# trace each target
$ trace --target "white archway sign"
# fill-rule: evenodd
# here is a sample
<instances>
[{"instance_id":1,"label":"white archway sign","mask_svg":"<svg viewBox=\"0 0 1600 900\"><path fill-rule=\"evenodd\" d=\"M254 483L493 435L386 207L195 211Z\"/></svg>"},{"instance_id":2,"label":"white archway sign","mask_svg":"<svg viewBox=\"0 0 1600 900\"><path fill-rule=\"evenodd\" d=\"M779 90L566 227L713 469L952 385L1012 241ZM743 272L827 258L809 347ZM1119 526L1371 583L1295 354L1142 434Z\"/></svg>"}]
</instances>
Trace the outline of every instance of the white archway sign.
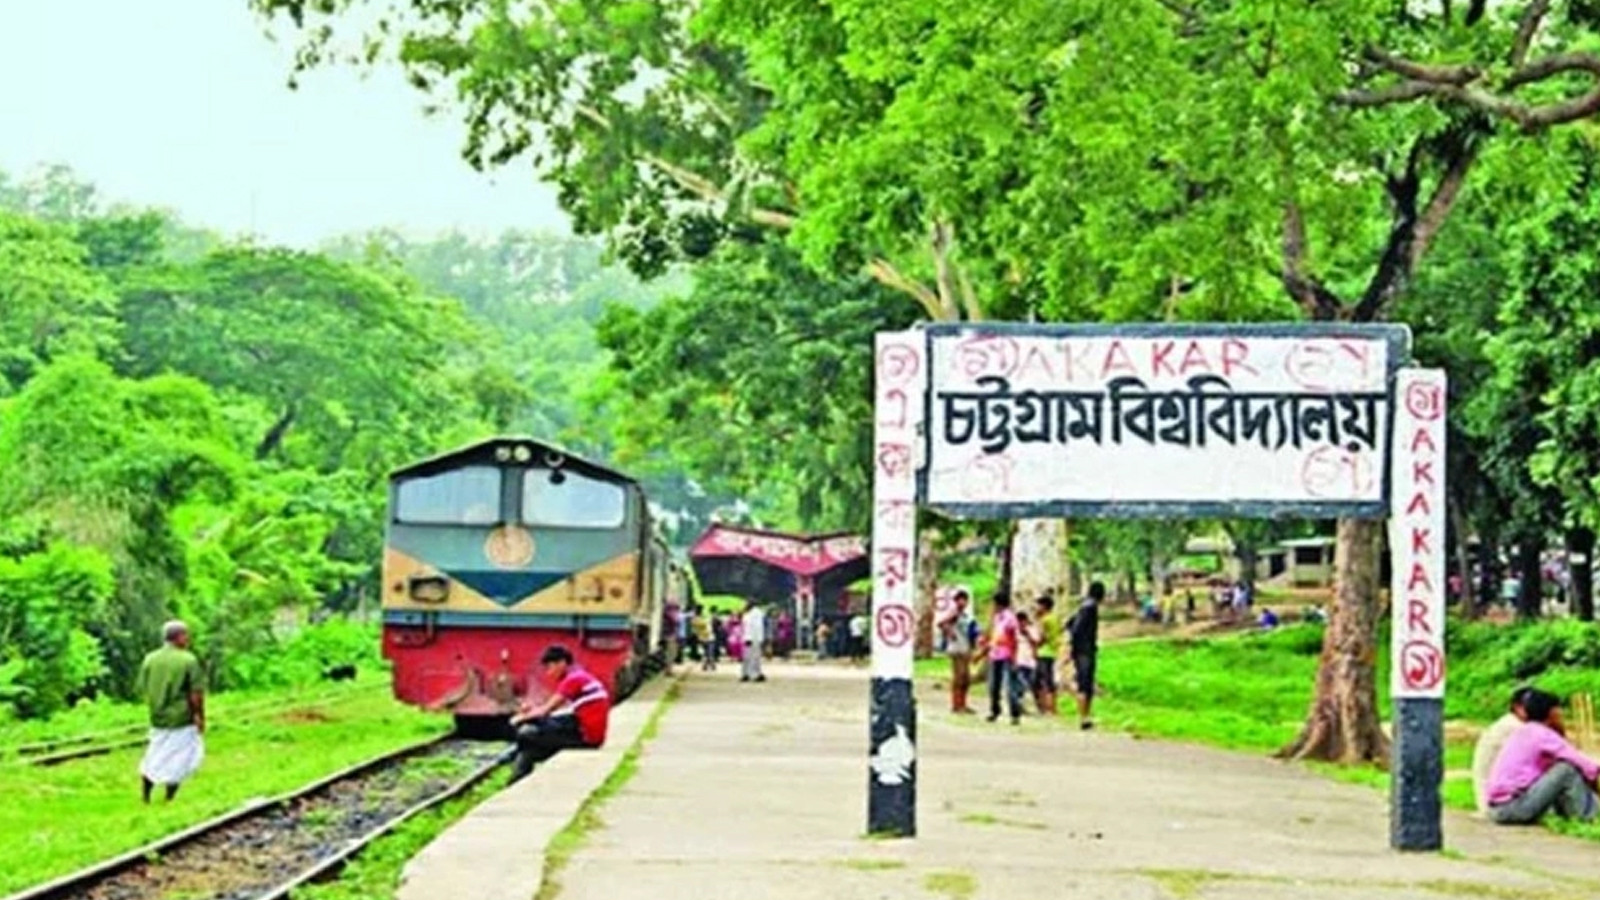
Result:
<instances>
[{"instance_id":1,"label":"white archway sign","mask_svg":"<svg viewBox=\"0 0 1600 900\"><path fill-rule=\"evenodd\" d=\"M1442 703L1444 680L1444 372L1406 368L1411 338L1405 326L1326 324L1143 324L1108 326L945 323L875 336L872 658L868 831L905 836L915 835L916 719L912 690L917 507L925 505L957 518L1088 517L1391 517L1396 741L1392 843L1403 850L1441 847Z\"/></svg>"}]
</instances>

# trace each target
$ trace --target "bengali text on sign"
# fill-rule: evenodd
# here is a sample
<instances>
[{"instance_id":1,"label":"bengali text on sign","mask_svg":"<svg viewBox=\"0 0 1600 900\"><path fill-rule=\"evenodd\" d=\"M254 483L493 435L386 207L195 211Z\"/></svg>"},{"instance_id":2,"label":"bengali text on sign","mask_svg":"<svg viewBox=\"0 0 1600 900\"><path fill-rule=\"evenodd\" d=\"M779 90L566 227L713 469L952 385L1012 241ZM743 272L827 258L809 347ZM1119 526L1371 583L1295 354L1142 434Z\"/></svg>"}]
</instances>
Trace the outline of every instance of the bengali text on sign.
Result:
<instances>
[{"instance_id":1,"label":"bengali text on sign","mask_svg":"<svg viewBox=\"0 0 1600 900\"><path fill-rule=\"evenodd\" d=\"M1363 505L1367 514L1382 514L1391 377L1405 333L1383 326L1333 331L1193 328L1077 332L1066 326L930 328L927 502L935 505L1076 504L1295 504L1329 510Z\"/></svg>"}]
</instances>

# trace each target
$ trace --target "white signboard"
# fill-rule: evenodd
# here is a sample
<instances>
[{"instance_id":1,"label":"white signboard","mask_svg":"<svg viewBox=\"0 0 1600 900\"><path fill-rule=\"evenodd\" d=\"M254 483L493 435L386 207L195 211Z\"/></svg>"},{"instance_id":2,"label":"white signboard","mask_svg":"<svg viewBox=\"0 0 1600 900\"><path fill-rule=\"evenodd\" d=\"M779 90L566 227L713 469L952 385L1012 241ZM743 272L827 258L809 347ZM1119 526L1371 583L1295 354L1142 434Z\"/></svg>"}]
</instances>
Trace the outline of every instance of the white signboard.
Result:
<instances>
[{"instance_id":1,"label":"white signboard","mask_svg":"<svg viewBox=\"0 0 1600 900\"><path fill-rule=\"evenodd\" d=\"M1397 698L1441 698L1445 690L1446 528L1445 524L1446 376L1442 370L1403 369L1397 375L1392 480L1392 510L1390 523L1392 638L1392 695Z\"/></svg>"},{"instance_id":2,"label":"white signboard","mask_svg":"<svg viewBox=\"0 0 1600 900\"><path fill-rule=\"evenodd\" d=\"M916 539L917 473L927 374L924 336L914 332L877 334L875 339L874 508L871 546L872 560L871 662L874 678L911 679L913 671L913 657Z\"/></svg>"},{"instance_id":3,"label":"white signboard","mask_svg":"<svg viewBox=\"0 0 1600 900\"><path fill-rule=\"evenodd\" d=\"M996 324L930 326L926 501L933 506L976 515L1197 515L1220 514L1384 515L1390 376L1405 351L1407 331L1396 326L1124 326L1116 328Z\"/></svg>"}]
</instances>

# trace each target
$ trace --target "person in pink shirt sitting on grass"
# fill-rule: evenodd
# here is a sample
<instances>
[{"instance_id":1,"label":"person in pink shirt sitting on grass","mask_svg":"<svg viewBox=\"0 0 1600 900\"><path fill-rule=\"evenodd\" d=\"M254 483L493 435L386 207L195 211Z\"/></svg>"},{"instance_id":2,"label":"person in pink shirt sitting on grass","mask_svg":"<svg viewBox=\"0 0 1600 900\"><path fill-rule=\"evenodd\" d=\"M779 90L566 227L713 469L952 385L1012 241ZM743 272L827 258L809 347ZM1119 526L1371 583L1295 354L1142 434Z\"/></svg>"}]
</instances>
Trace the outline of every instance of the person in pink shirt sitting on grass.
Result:
<instances>
[{"instance_id":1,"label":"person in pink shirt sitting on grass","mask_svg":"<svg viewBox=\"0 0 1600 900\"><path fill-rule=\"evenodd\" d=\"M1489 778L1487 796L1490 818L1499 825L1532 824L1548 813L1585 822L1594 820L1600 809L1600 799L1596 793L1596 782L1600 775L1600 763L1579 752L1564 736L1559 698L1545 691L1529 690L1521 698L1526 721L1510 734L1495 761Z\"/></svg>"}]
</instances>

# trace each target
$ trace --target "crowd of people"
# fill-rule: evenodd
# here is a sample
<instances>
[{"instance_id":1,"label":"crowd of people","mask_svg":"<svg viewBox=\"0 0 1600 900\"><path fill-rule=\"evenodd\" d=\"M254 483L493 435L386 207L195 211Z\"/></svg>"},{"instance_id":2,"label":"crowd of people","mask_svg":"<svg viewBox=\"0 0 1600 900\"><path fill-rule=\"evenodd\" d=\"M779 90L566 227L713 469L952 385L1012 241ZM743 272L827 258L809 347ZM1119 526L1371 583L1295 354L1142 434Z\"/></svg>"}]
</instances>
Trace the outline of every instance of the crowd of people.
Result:
<instances>
[{"instance_id":1,"label":"crowd of people","mask_svg":"<svg viewBox=\"0 0 1600 900\"><path fill-rule=\"evenodd\" d=\"M1508 825L1531 824L1550 814L1585 822L1594 821L1600 812L1600 796L1597 792L1600 763L1578 750L1568 738L1562 716L1562 702L1557 696L1530 686L1514 691L1507 712L1481 735L1474 752L1473 779L1478 810L1494 823Z\"/></svg>"},{"instance_id":2,"label":"crowd of people","mask_svg":"<svg viewBox=\"0 0 1600 900\"><path fill-rule=\"evenodd\" d=\"M938 649L950 659L951 711L957 714L976 714L967 701L974 675L986 679L990 722L999 720L1003 701L1013 725L1021 723L1025 696L1030 697L1039 715L1056 716L1061 663L1069 661L1081 729L1091 729L1098 642L1099 607L1106 597L1104 585L1095 581L1073 615L1064 623L1056 610L1054 597L1047 592L1034 601L1032 610L1015 610L1010 595L1000 592L993 597L987 628L980 628L972 612L970 592L963 588L954 593L951 609L936 622Z\"/></svg>"}]
</instances>

